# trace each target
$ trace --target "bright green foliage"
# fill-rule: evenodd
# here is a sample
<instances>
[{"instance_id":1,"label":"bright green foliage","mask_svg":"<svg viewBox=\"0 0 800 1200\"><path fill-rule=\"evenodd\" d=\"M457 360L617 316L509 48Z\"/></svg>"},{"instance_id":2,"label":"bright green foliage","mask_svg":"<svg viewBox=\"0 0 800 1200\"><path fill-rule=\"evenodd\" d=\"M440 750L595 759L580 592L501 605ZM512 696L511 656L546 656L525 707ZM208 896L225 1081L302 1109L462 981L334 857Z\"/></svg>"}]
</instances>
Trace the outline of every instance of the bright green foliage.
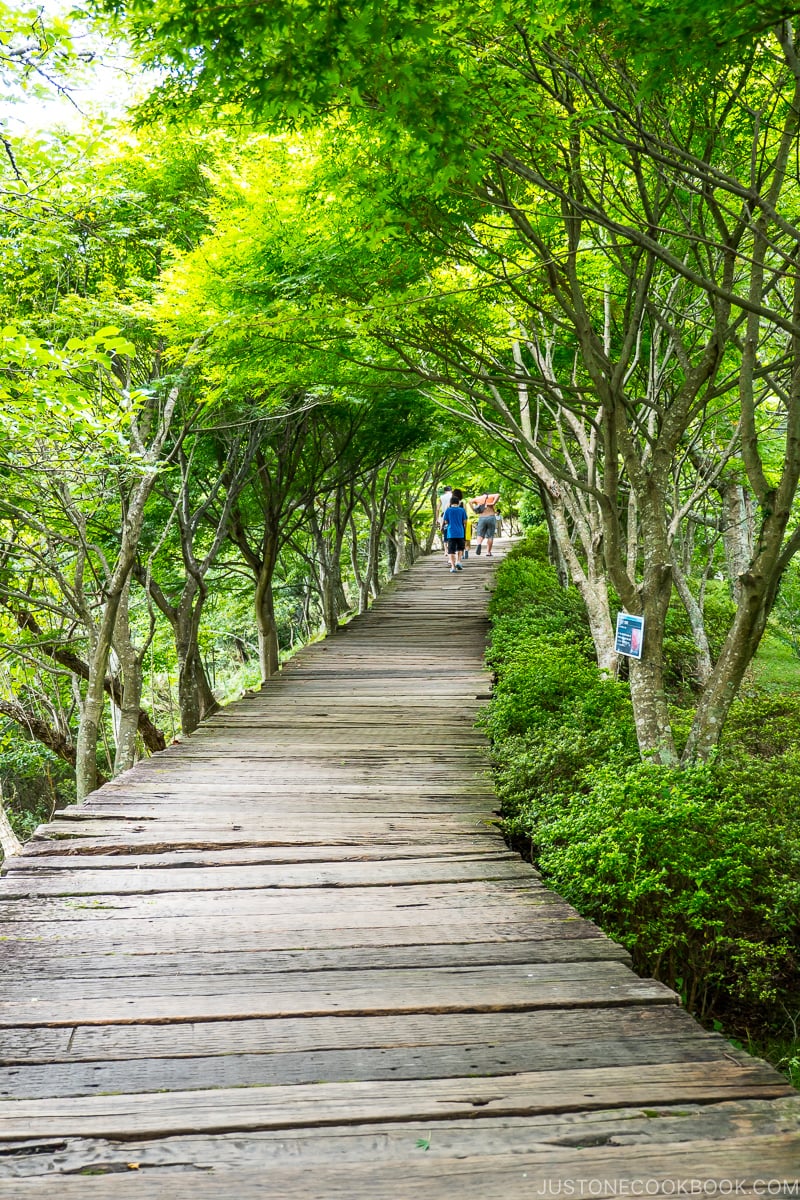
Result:
<instances>
[{"instance_id":1,"label":"bright green foliage","mask_svg":"<svg viewBox=\"0 0 800 1200\"><path fill-rule=\"evenodd\" d=\"M725 0L596 0L590 5L600 29L628 45L642 68L657 82L677 68L713 71L742 53L745 45L755 35L773 27L797 9L796 5L782 3L778 0L747 0L743 3L732 4Z\"/></svg>"},{"instance_id":2,"label":"bright green foliage","mask_svg":"<svg viewBox=\"0 0 800 1200\"><path fill-rule=\"evenodd\" d=\"M789 951L800 923L800 891L796 879L800 845L788 843L782 813L771 808L764 779L755 794L738 795L738 775L715 763L681 771L640 763L621 773L616 762L593 771L589 791L580 801L550 794L536 803L536 821L530 825L537 861L553 886L584 914L598 921L607 933L629 947L640 970L655 975L681 991L690 1010L706 1015L733 1007L742 1015L752 1006L763 1010L798 986L798 963ZM800 816L795 803L794 824Z\"/></svg>"},{"instance_id":3,"label":"bright green foliage","mask_svg":"<svg viewBox=\"0 0 800 1200\"><path fill-rule=\"evenodd\" d=\"M63 85L82 56L80 38L76 39L73 25L67 16L48 12L47 6L40 4L20 5L3 1L0 5L0 81L13 96L15 88L35 94L50 93Z\"/></svg>"},{"instance_id":4,"label":"bright green foliage","mask_svg":"<svg viewBox=\"0 0 800 1200\"><path fill-rule=\"evenodd\" d=\"M511 446L548 494L563 502L560 552L584 590L600 662L613 667L606 583L610 578L627 609L645 611L648 629L642 685L634 691L641 751L669 764L679 759L662 688L665 655L678 663L669 682L704 686L683 751L686 761L707 759L763 629L783 564L797 548L787 521L800 476L789 337L796 337L788 288L796 246L796 187L786 158L797 134L794 30L769 27L783 13L772 5L622 3L528 5L512 0L430 7L415 0L190 5L184 0L98 0L98 6L121 14L143 52L167 74L149 112L242 108L281 127L315 126L319 146L341 152L347 166L327 191L286 180L274 155L264 152L263 203L254 172L243 172L252 197L216 245L213 265L234 297L208 307L216 341L227 343L222 386L249 368L262 375L269 364L282 381L307 370L342 382L335 359L411 371L452 408ZM696 665L680 622L664 636L672 556L689 574L723 524L712 491L724 478L726 465L746 476L761 534L738 624L730 622L725 652L712 664L689 582L683 590L700 646ZM296 160L292 167L310 180L308 159ZM260 217L273 253L257 240Z\"/></svg>"},{"instance_id":5,"label":"bright green foliage","mask_svg":"<svg viewBox=\"0 0 800 1200\"><path fill-rule=\"evenodd\" d=\"M509 813L541 789L578 788L585 769L612 756L626 765L639 759L627 687L602 676L596 665L583 607L575 589L561 590L552 567L541 559L543 538L538 530L527 542L518 545L499 570L491 605L493 620L489 661L497 673L493 699L484 721L494 744L500 792Z\"/></svg>"},{"instance_id":6,"label":"bright green foliage","mask_svg":"<svg viewBox=\"0 0 800 1200\"><path fill-rule=\"evenodd\" d=\"M336 393L368 395L397 386L398 358L365 337L365 331L384 305L390 306L431 264L419 250L400 243L384 195L355 194L357 161L330 132L327 136L254 137L213 176L214 192L210 208L214 231L195 250L187 252L166 275L159 310L161 328L172 342L187 345L203 334L209 399L219 402L246 395L263 403L280 403L288 393L301 390L312 398L327 398Z\"/></svg>"},{"instance_id":7,"label":"bright green foliage","mask_svg":"<svg viewBox=\"0 0 800 1200\"><path fill-rule=\"evenodd\" d=\"M186 252L196 244L208 223L207 203L209 188L205 172L225 146L225 137L211 134L177 137L155 129L140 137L119 126L110 129L43 138L33 136L16 151L22 178L16 179L6 169L6 203L0 217L0 291L4 310L16 323L35 322L35 331L61 341L78 332L92 333L102 324L127 322L127 327L140 333L147 320L146 304L163 269L178 252Z\"/></svg>"},{"instance_id":8,"label":"bright green foliage","mask_svg":"<svg viewBox=\"0 0 800 1200\"><path fill-rule=\"evenodd\" d=\"M774 635L789 645L798 657L800 657L800 564L794 559L789 565L782 579L774 612L776 620L773 629Z\"/></svg>"},{"instance_id":9,"label":"bright green foliage","mask_svg":"<svg viewBox=\"0 0 800 1200\"><path fill-rule=\"evenodd\" d=\"M132 354L134 347L115 327L104 327L88 337L71 337L62 351L40 338L29 337L14 326L6 326L0 330L0 447L9 454L18 455L24 444L40 441L43 425L55 445L61 440L61 450L73 453L77 445L102 444L112 448L128 425L132 409L139 404L141 397L120 387L110 370L114 357ZM102 378L106 387L98 386Z\"/></svg>"},{"instance_id":10,"label":"bright green foliage","mask_svg":"<svg viewBox=\"0 0 800 1200\"><path fill-rule=\"evenodd\" d=\"M735 7L720 0L682 0L676 5L657 0L597 0L589 4L574 0L533 6L522 0L480 0L443 5L420 0L366 0L334 4L326 0L260 0L256 3L200 6L181 0L95 0L96 9L119 14L146 61L167 73L149 107L183 111L232 104L295 122L318 119L321 113L350 108L378 112L382 121L396 124L398 139L403 126L426 129L428 145L441 157L477 140L484 131L486 94L494 94L498 115L507 115L515 90L511 77L521 32L528 47L567 32L578 43L603 35L610 44L629 46L643 68L660 78L665 64L694 68L724 64L756 33L772 27L790 10L780 3L755 0Z\"/></svg>"},{"instance_id":11,"label":"bright green foliage","mask_svg":"<svg viewBox=\"0 0 800 1200\"><path fill-rule=\"evenodd\" d=\"M490 660L497 674L496 692L485 721L492 738L507 831L559 893L630 949L637 967L679 989L692 1012L723 1017L738 1027L769 1022L777 1000L796 1008L800 990L800 966L795 949L800 928L800 719L796 699L746 698L735 704L718 758L710 764L678 771L639 761L626 685L603 679L593 664L580 611L569 592L559 591L554 570L543 561L544 538L538 533L499 567Z\"/></svg>"},{"instance_id":12,"label":"bright green foliage","mask_svg":"<svg viewBox=\"0 0 800 1200\"><path fill-rule=\"evenodd\" d=\"M74 780L67 765L39 743L21 737L17 728L11 721L0 724L0 777L5 807L13 828L21 841L27 840L37 825L49 819L54 809L74 802L75 796Z\"/></svg>"}]
</instances>

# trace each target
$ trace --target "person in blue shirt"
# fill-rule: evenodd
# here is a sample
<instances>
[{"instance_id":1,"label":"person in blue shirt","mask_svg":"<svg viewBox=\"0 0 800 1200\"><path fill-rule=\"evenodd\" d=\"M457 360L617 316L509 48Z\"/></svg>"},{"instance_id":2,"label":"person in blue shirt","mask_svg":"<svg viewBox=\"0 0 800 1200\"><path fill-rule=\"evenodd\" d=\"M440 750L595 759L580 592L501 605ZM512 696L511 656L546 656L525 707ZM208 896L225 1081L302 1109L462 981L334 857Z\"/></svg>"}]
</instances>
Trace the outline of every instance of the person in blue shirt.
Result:
<instances>
[{"instance_id":1,"label":"person in blue shirt","mask_svg":"<svg viewBox=\"0 0 800 1200\"><path fill-rule=\"evenodd\" d=\"M443 522L447 528L447 543L448 559L450 563L450 574L463 570L461 561L465 547L467 515L466 510L462 502L463 493L458 489L454 489L449 505L443 514Z\"/></svg>"}]
</instances>

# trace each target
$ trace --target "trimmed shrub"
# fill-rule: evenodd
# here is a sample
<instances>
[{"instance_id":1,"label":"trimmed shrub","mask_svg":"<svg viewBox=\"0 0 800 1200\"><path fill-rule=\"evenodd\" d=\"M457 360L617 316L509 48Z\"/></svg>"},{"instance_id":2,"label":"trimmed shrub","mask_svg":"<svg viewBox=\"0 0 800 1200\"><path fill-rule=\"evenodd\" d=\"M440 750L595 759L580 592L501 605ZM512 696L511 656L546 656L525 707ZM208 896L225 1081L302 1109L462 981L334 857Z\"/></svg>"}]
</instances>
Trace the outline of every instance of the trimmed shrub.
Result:
<instances>
[{"instance_id":1,"label":"trimmed shrub","mask_svg":"<svg viewBox=\"0 0 800 1200\"><path fill-rule=\"evenodd\" d=\"M496 678L494 697L482 719L493 743L501 811L508 837L529 856L556 890L630 950L637 968L679 990L691 1011L704 1018L720 1018L737 1029L767 1029L800 1006L800 710L796 697L745 696L734 705L716 760L684 771L640 762L627 685L602 676L596 666L581 601L575 589L562 590L535 537L520 545L500 566L492 605L493 629L490 659ZM682 684L691 659L682 610L671 613L673 678ZM722 638L729 601L721 589L711 589L707 605L712 643ZM675 709L677 739L688 729L691 710Z\"/></svg>"},{"instance_id":2,"label":"trimmed shrub","mask_svg":"<svg viewBox=\"0 0 800 1200\"><path fill-rule=\"evenodd\" d=\"M680 990L689 1009L702 1017L723 1013L764 1019L777 1000L797 986L798 961L792 950L800 925L796 854L785 852L788 830L779 813L766 813L739 789L737 772L717 763L680 771L648 764L638 764L621 773L617 764L594 769L589 790L577 804L575 795L541 815L533 836L539 865L554 887L580 910L629 948L637 968Z\"/></svg>"}]
</instances>

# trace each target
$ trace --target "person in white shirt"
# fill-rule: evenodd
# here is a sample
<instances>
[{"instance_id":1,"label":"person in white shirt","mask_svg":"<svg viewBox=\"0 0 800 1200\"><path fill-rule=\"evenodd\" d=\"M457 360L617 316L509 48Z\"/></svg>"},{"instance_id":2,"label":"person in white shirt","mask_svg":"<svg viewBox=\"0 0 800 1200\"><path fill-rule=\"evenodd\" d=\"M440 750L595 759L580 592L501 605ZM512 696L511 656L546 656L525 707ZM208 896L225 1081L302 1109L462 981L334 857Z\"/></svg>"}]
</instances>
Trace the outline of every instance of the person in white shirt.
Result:
<instances>
[{"instance_id":1,"label":"person in white shirt","mask_svg":"<svg viewBox=\"0 0 800 1200\"><path fill-rule=\"evenodd\" d=\"M439 495L437 503L436 525L441 535L445 559L448 559L447 544L447 534L442 519L445 512L450 505L452 496L453 489L448 485L444 485L444 491Z\"/></svg>"}]
</instances>

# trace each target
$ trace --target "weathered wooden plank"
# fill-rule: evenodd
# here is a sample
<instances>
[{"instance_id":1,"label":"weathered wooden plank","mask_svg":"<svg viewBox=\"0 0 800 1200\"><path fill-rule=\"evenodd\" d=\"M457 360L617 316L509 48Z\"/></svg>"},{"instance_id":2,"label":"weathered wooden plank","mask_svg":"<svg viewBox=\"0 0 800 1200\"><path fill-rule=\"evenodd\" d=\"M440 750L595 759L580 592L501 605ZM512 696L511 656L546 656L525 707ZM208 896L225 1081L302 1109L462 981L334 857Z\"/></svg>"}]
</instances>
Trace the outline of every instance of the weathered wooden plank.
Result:
<instances>
[{"instance_id":1,"label":"weathered wooden plank","mask_svg":"<svg viewBox=\"0 0 800 1200\"><path fill-rule=\"evenodd\" d=\"M354 970L331 969L294 971L250 969L244 972L225 973L217 968L208 973L197 970L181 975L97 975L87 978L70 973L48 978L55 1004L151 994L175 997L213 995L238 990L242 993L296 992L300 988L314 994L355 992L397 996L426 989L433 994L452 994L455 1006L469 1008L460 998L485 990L494 994L500 1008L508 997L536 990L543 985L595 981L601 991L615 984L624 984L633 979L638 983L652 983L633 976L625 964L611 959L603 961L579 961L550 963L516 962L494 964L377 968ZM16 979L4 977L0 1012L30 996L30 979ZM667 1002L674 1003L675 992L658 983Z\"/></svg>"},{"instance_id":2,"label":"weathered wooden plank","mask_svg":"<svg viewBox=\"0 0 800 1200\"><path fill-rule=\"evenodd\" d=\"M561 1183L570 1166L584 1180L608 1178L646 1179L645 1168L686 1146L695 1147L700 1129L706 1154L748 1140L755 1161L771 1170L776 1167L767 1147L797 1127L800 1111L797 1097L772 1101L731 1101L709 1106L686 1105L651 1109L625 1109L512 1117L438 1121L434 1126L416 1122L253 1131L244 1139L237 1134L212 1134L120 1143L101 1139L35 1140L7 1144L8 1154L0 1153L0 1177L8 1178L62 1171L77 1173L92 1168L114 1172L105 1182L110 1186L135 1161L145 1173L163 1167L176 1172L202 1163L205 1172L241 1170L246 1167L270 1172L261 1179L270 1182L275 1165L298 1166L307 1172L321 1166L373 1163L404 1170L416 1158L428 1172L431 1186L441 1174L437 1160L493 1159L500 1172L522 1156L548 1173L554 1184ZM630 1176L620 1175L618 1165L608 1159L609 1172L591 1156L609 1150L621 1155L635 1147ZM532 1193L531 1185L525 1182L526 1196ZM79 1180L91 1183L90 1177L77 1175ZM601 1190L585 1188L585 1196ZM678 1173L683 1159L674 1159ZM561 1189L560 1195L580 1194Z\"/></svg>"},{"instance_id":3,"label":"weathered wooden plank","mask_svg":"<svg viewBox=\"0 0 800 1200\"><path fill-rule=\"evenodd\" d=\"M140 780L122 775L114 786L107 786L88 797L87 802L101 808L122 799L135 800L139 793L146 799L148 795L167 796L192 782L202 795L219 786L222 795L234 795L240 790L245 797L285 794L289 796L365 797L412 798L419 796L429 800L494 799L484 775L477 762L474 771L468 770L464 756L445 761L438 758L436 763L395 762L402 774L392 773L392 760L388 757L382 762L366 762L362 755L358 766L325 760L324 764L297 760L290 764L284 761L267 764L265 760L237 757L231 754L227 770L204 771L202 762L174 764L146 774ZM58 810L54 816L80 814L86 808L82 805Z\"/></svg>"},{"instance_id":4,"label":"weathered wooden plank","mask_svg":"<svg viewBox=\"0 0 800 1200\"><path fill-rule=\"evenodd\" d=\"M301 865L216 867L212 873L206 869L152 869L144 868L72 872L68 868L34 876L29 872L0 882L0 901L38 896L75 896L171 893L178 891L231 891L308 888L394 887L437 882L516 880L534 889L542 886L538 874L511 855L502 859L479 859L470 861L401 859L388 862L354 863L321 866Z\"/></svg>"},{"instance_id":5,"label":"weathered wooden plank","mask_svg":"<svg viewBox=\"0 0 800 1200\"><path fill-rule=\"evenodd\" d=\"M188 780L166 792L159 789L127 797L99 800L72 811L64 810L54 815L52 825L60 831L68 821L79 825L88 820L108 819L177 821L187 815L198 824L213 825L229 821L268 822L279 827L286 819L294 826L302 819L309 824L314 820L318 823L351 817L393 817L398 811L435 819L441 817L484 819L491 810L489 797L477 795L429 799L408 794L409 804L400 796L388 797L382 795L378 784L370 795L366 790L357 795L351 786L331 790L325 795L310 795L304 786L296 791L283 787L261 786L248 790L220 789L214 804L213 785L206 783L193 790Z\"/></svg>"},{"instance_id":6,"label":"weathered wooden plank","mask_svg":"<svg viewBox=\"0 0 800 1200\"><path fill-rule=\"evenodd\" d=\"M188 819L194 828L204 829L210 834L216 829L250 826L254 834L275 823L279 833L285 825L290 830L317 822L316 840L321 841L325 823L331 823L335 837L337 825L353 825L383 822L388 831L403 830L413 819L422 822L435 841L437 832L449 838L464 833L477 833L488 824L497 825L497 815L490 806L496 801L481 796L441 797L435 800L415 799L406 814L403 797L395 796L389 804L377 785L373 792L360 787L331 788L325 796L311 796L303 783L296 791L289 788L252 788L229 794L220 794L216 808L202 793L193 807L190 793L175 789L158 789L148 794L95 803L79 810L55 814L46 829L56 835L78 836L93 831L86 826L98 826L97 833L102 835L101 822L154 823L177 828ZM380 841L380 826L374 839Z\"/></svg>"},{"instance_id":7,"label":"weathered wooden plank","mask_svg":"<svg viewBox=\"0 0 800 1200\"><path fill-rule=\"evenodd\" d=\"M407 757L416 761L421 757L434 759L438 751L445 758L453 760L460 758L464 747L485 748L485 738L469 724L461 722L431 726L421 724L413 728L395 726L389 729L383 723L370 727L355 719L352 723L338 722L331 727L314 728L312 723L302 731L297 725L263 728L259 734L252 726L245 731L213 737L203 731L173 750L170 755L150 760L150 771L171 761L177 763L190 762L198 755L222 763L232 750L237 758L292 760L296 757L321 758L337 762L362 754L368 759L384 760L397 753L399 758ZM458 747L448 746L447 741L451 736L459 739Z\"/></svg>"},{"instance_id":8,"label":"weathered wooden plank","mask_svg":"<svg viewBox=\"0 0 800 1200\"><path fill-rule=\"evenodd\" d=\"M187 775L229 783L230 775L225 775L225 763L234 762L245 779L257 779L259 771L274 770L288 780L299 778L314 779L317 769L331 770L336 778L363 779L377 775L391 786L391 767L430 771L429 779L448 779L452 788L452 772L464 765L464 747L454 750L434 746L404 746L382 743L380 749L374 749L367 743L320 747L313 744L268 743L259 748L242 746L232 739L226 751L194 745L168 761L152 759L144 783L171 778L176 780ZM394 786L402 793L402 776L395 777ZM461 731L454 731L448 736L461 742Z\"/></svg>"},{"instance_id":9,"label":"weathered wooden plank","mask_svg":"<svg viewBox=\"0 0 800 1200\"><path fill-rule=\"evenodd\" d=\"M492 795L476 751L473 765L469 763L466 750L451 759L437 758L428 762L407 760L401 763L388 756L380 761L356 754L352 763L327 758L323 760L267 760L234 754L232 748L226 772L223 759L164 763L140 773L138 768L92 794L87 800L100 807L103 801L115 802L120 798L135 799L139 793L165 795L191 781L202 794L218 786L226 793L240 789L245 796L269 795L283 792L287 794L375 796L411 798L417 795L435 799L475 798L489 800ZM82 812L84 807L70 806L68 812ZM392 774L393 760L399 770ZM203 769L213 764L214 770Z\"/></svg>"},{"instance_id":10,"label":"weathered wooden plank","mask_svg":"<svg viewBox=\"0 0 800 1200\"><path fill-rule=\"evenodd\" d=\"M232 1053L218 1056L153 1058L84 1063L0 1066L0 1098L40 1098L125 1093L317 1083L332 1080L406 1080L463 1077L479 1074L482 1078L505 1075L512 1069L517 1072L604 1069L635 1065L649 1068L662 1063L719 1063L743 1058L720 1039L692 1036L664 1039L628 1038L570 1044L501 1038L502 1028L493 1033L493 1040L457 1045L394 1048L380 1047L274 1053Z\"/></svg>"},{"instance_id":11,"label":"weathered wooden plank","mask_svg":"<svg viewBox=\"0 0 800 1200\"><path fill-rule=\"evenodd\" d=\"M233 823L224 816L215 822L209 818L192 820L190 813L184 826L170 813L162 822L151 817L139 818L116 814L106 819L88 811L79 819L52 821L35 837L119 837L122 831L128 838L137 834L156 834L170 842L174 839L180 847L188 837L206 838L213 848L213 839L239 834L242 841L246 838L260 839L254 844L274 845L291 844L301 839L310 844L340 844L343 838L356 837L362 840L406 840L408 845L445 835L452 836L461 833L473 837L491 824L493 818L488 814L477 816L416 815L412 817L359 816L327 817L324 828L315 827L313 822L292 819L290 814L285 815L279 829L272 834L250 816L248 822Z\"/></svg>"},{"instance_id":12,"label":"weathered wooden plank","mask_svg":"<svg viewBox=\"0 0 800 1200\"><path fill-rule=\"evenodd\" d=\"M31 996L30 984L24 985L24 999L4 990L0 1005L0 1025L35 1024L65 1025L120 1022L222 1020L270 1016L421 1012L502 1011L542 1008L678 1002L675 994L661 983L639 979L620 963L608 962L590 964L526 965L522 970L506 964L502 967L383 972L309 972L299 981L295 975L193 976L162 982L155 989L151 980L65 981L52 985L51 996Z\"/></svg>"},{"instance_id":13,"label":"weathered wooden plank","mask_svg":"<svg viewBox=\"0 0 800 1200\"><path fill-rule=\"evenodd\" d=\"M162 854L169 851L223 850L244 847L259 849L290 847L340 847L367 848L371 843L367 820L362 823L327 821L323 830L313 820L303 827L289 827L285 824L277 831L238 824L199 827L188 815L184 826L165 822L148 826L129 823L128 827L108 822L100 829L85 826L77 828L73 834L47 830L37 832L25 848L26 855L83 855ZM426 829L419 825L409 831L398 827L402 822L388 821L384 829L376 831L383 844L394 844L405 849L426 845ZM432 831L434 836L459 833L452 823L448 828ZM474 827L463 831L466 837L481 832L479 822ZM373 823L380 824L382 819L375 817Z\"/></svg>"},{"instance_id":14,"label":"weathered wooden plank","mask_svg":"<svg viewBox=\"0 0 800 1200\"><path fill-rule=\"evenodd\" d=\"M128 921L119 917L105 926L97 924L87 929L77 924L63 922L55 929L48 923L19 924L13 933L3 934L3 943L23 948L27 945L49 946L56 952L105 954L136 945L142 953L158 953L166 944L172 952L227 950L234 943L241 951L332 948L346 947L407 946L496 941L501 942L589 938L602 935L592 923L571 915L568 910L532 920L495 921L492 914L471 913L471 920L456 920L451 911L426 912L424 921L419 915L372 914L342 930L336 918L326 920L322 913L310 924L288 921L226 921L222 915L215 923L190 920Z\"/></svg>"},{"instance_id":15,"label":"weathered wooden plank","mask_svg":"<svg viewBox=\"0 0 800 1200\"><path fill-rule=\"evenodd\" d=\"M426 909L424 913L400 908L354 914L344 924L339 913L275 914L253 912L228 917L222 907L200 919L195 915L127 918L121 914L104 921L19 922L3 938L12 945L23 946L29 942L49 945L60 952L88 953L93 949L100 955L134 943L145 953L156 953L167 944L173 952L227 949L234 944L243 951L373 946L485 942L489 940L518 941L592 937L597 928L573 915L571 909L554 903L525 922L515 911L508 912L497 906L461 915L456 926L446 907Z\"/></svg>"},{"instance_id":16,"label":"weathered wooden plank","mask_svg":"<svg viewBox=\"0 0 800 1200\"><path fill-rule=\"evenodd\" d=\"M197 822L188 820L182 825L166 822L144 824L109 821L100 826L77 826L71 831L53 831L50 826L41 826L25 846L25 857L42 856L153 854L172 852L222 851L242 847L255 850L273 848L355 848L366 851L378 837L381 845L393 845L406 849L421 847L442 836L457 838L463 836L467 845L482 835L496 845L496 832L488 820L476 821L466 828L457 821L445 823L422 816L409 826L402 820L376 817L370 819L326 820L323 829L314 820L291 828L284 823L279 831L272 833L266 828L240 824L198 827Z\"/></svg>"},{"instance_id":17,"label":"weathered wooden plank","mask_svg":"<svg viewBox=\"0 0 800 1200\"><path fill-rule=\"evenodd\" d=\"M250 913L263 917L273 913L278 920L287 913L306 923L313 913L335 918L343 926L388 911L447 909L456 904L465 915L473 909L484 911L498 908L494 921L515 920L544 909L572 914L576 911L533 880L497 879L466 882L397 885L393 887L326 887L249 889L240 891L176 891L118 895L110 891L88 896L35 896L4 901L4 919L10 934L16 922L81 923L114 921L116 913L123 913L126 919L146 918L213 917L224 903L225 915L234 920Z\"/></svg>"},{"instance_id":18,"label":"weathered wooden plank","mask_svg":"<svg viewBox=\"0 0 800 1200\"><path fill-rule=\"evenodd\" d=\"M304 925L317 914L342 926L357 925L385 913L406 913L412 920L437 910L447 912L456 904L466 917L473 909L484 913L499 910L490 917L495 922L533 918L540 912L576 914L572 908L548 889L513 880L476 880L471 882L399 884L395 887L250 888L239 892L179 892L120 895L104 893L88 896L37 896L4 902L4 919L11 935L17 923L46 922L51 925L68 923L101 924L115 921L116 913L128 920L195 917L216 920L224 905L223 918L234 920L250 914L261 919L291 916Z\"/></svg>"},{"instance_id":19,"label":"weathered wooden plank","mask_svg":"<svg viewBox=\"0 0 800 1200\"><path fill-rule=\"evenodd\" d=\"M165 949L158 953L143 953L136 947L114 952L72 954L67 958L54 956L51 947L32 944L3 946L3 982L10 989L15 981L137 977L149 977L224 974L237 976L255 972L304 972L310 970L333 970L354 972L377 969L413 968L542 963L568 963L612 960L630 964L627 950L601 935L593 938L554 941L450 943L429 945L368 947L261 952L195 950L189 953L174 953Z\"/></svg>"},{"instance_id":20,"label":"weathered wooden plank","mask_svg":"<svg viewBox=\"0 0 800 1200\"><path fill-rule=\"evenodd\" d=\"M482 745L482 736L472 725L473 714L448 717L426 705L394 708L394 725L387 729L386 715L376 706L331 706L331 711L315 712L315 706L287 700L284 717L277 731L281 742L312 742L316 745L336 744L343 734L352 734L354 743L360 745L365 743L394 744L394 738L401 745L418 746L420 737L424 737L427 745L438 745L454 734L477 747ZM191 738L191 745L226 747L229 738L234 738L237 746L250 745L261 746L266 738L275 738L275 727L269 728L265 717L222 710L222 715L205 722ZM179 747L170 747L166 756L171 756L188 743L182 741ZM476 702L476 710L482 706Z\"/></svg>"},{"instance_id":21,"label":"weathered wooden plank","mask_svg":"<svg viewBox=\"0 0 800 1200\"><path fill-rule=\"evenodd\" d=\"M58 1195L64 1199L81 1198L163 1200L165 1193L177 1200L217 1200L221 1194L244 1200L263 1200L267 1196L288 1200L362 1200L412 1200L528 1200L531 1195L589 1195L604 1198L625 1195L726 1194L787 1198L797 1196L799 1134L782 1134L771 1138L730 1141L726 1146L700 1139L665 1147L657 1155L652 1147L605 1147L573 1152L571 1165L553 1149L533 1155L522 1153L503 1159L474 1152L467 1159L425 1158L419 1147L409 1142L409 1161L401 1167L396 1161L386 1166L375 1160L369 1165L327 1166L315 1169L312 1177L305 1163L272 1167L266 1180L262 1170L236 1167L218 1174L211 1166L200 1169L184 1162L179 1170L142 1170L140 1163L129 1160L120 1173L58 1178ZM13 1200L52 1200L52 1179L15 1179Z\"/></svg>"},{"instance_id":22,"label":"weathered wooden plank","mask_svg":"<svg viewBox=\"0 0 800 1200\"><path fill-rule=\"evenodd\" d=\"M358 847L338 846L284 846L262 847L239 846L218 850L201 847L191 851L164 851L154 854L84 855L72 852L65 863L63 854L27 853L6 859L2 867L2 874L17 875L23 874L44 875L52 871L92 871L147 868L170 869L285 863L367 862L402 859L425 860L434 859L453 859L457 861L485 861L490 864L499 861L518 860L518 855L507 848L498 833L492 835L495 844L487 843L486 835L413 845L373 843Z\"/></svg>"},{"instance_id":23,"label":"weathered wooden plank","mask_svg":"<svg viewBox=\"0 0 800 1200\"><path fill-rule=\"evenodd\" d=\"M364 1121L431 1121L475 1115L512 1115L689 1102L714 1102L745 1097L766 1098L791 1094L788 1083L765 1065L751 1059L752 1066L719 1061L710 1072L704 1063L655 1064L645 1073L637 1066L554 1072L530 1072L490 1078L423 1081L373 1081L197 1091L35 1100L7 1100L0 1103L0 1141L36 1136L168 1136L206 1130L216 1132L328 1124L358 1124ZM794 1143L800 1146L800 1129Z\"/></svg>"},{"instance_id":24,"label":"weathered wooden plank","mask_svg":"<svg viewBox=\"0 0 800 1200\"><path fill-rule=\"evenodd\" d=\"M269 687L250 701L238 700L221 709L188 738L177 737L162 754L172 754L197 736L220 736L224 731L241 729L252 736L270 722L276 730L292 728L296 717L298 730L317 727L352 726L356 720L367 729L375 728L382 720L386 726L418 727L425 729L463 729L472 732L474 718L484 710L491 699L491 676L476 677L457 689L460 693L458 697L446 696L441 710L431 703L432 692L427 689L427 682L412 690L398 679L392 679L387 691L365 696L357 690L351 692L352 679L332 680L326 685L315 682L303 671L296 670L293 675L283 674L281 694L271 693ZM446 679L447 668L440 665L437 683ZM308 679L309 687L301 686Z\"/></svg>"},{"instance_id":25,"label":"weathered wooden plank","mask_svg":"<svg viewBox=\"0 0 800 1200\"><path fill-rule=\"evenodd\" d=\"M264 760L231 756L228 771L206 772L201 762L171 767L150 775L132 788L132 781L121 776L119 784L92 794L86 801L100 808L123 799L135 801L140 792L142 797L177 795L191 783L202 796L219 787L223 796L233 797L240 792L245 797L278 795L320 797L387 798L399 801L419 797L427 801L494 800L493 794L481 772L466 775L456 783L452 774L464 766L463 758L453 759L450 764L439 760L436 767L425 771L426 783L424 787L413 777L421 775L420 763L395 763L404 768L402 776L392 776L392 763L388 757L384 762L367 764L362 760L360 766L352 768L328 761L323 764L299 761L290 766L283 762L266 766ZM86 811L83 806L58 810L55 816Z\"/></svg>"},{"instance_id":26,"label":"weathered wooden plank","mask_svg":"<svg viewBox=\"0 0 800 1200\"><path fill-rule=\"evenodd\" d=\"M250 1053L269 1054L366 1048L422 1048L440 1045L465 1046L494 1041L499 1045L516 1041L536 1040L556 1051L562 1047L577 1047L597 1042L682 1041L690 1036L700 1043L726 1044L720 1037L702 1030L683 1009L670 1005L525 1010L521 1012L436 1014L430 1013L302 1018L266 1018L191 1023L53 1026L0 1028L0 1059L6 1064L53 1063L146 1058L192 1057Z\"/></svg>"},{"instance_id":27,"label":"weathered wooden plank","mask_svg":"<svg viewBox=\"0 0 800 1200\"><path fill-rule=\"evenodd\" d=\"M310 800L393 800L398 804L397 816L402 815L402 803L419 800L429 803L485 801L491 807L494 797L482 772L465 772L463 778L455 782L459 771L464 770L464 759L438 763L436 767L409 762L395 763L400 774L393 774L391 759L381 763L362 761L358 767L329 762L295 762L291 767L285 763L231 757L228 772L205 772L201 761L189 763L151 775L131 790L130 781L120 777L124 784L94 793L84 802L112 812L120 799L152 803L154 798L182 797L191 783L202 799L219 788L220 797L231 803L239 795L246 800L285 796L289 802L306 797ZM56 818L84 813L85 805L55 812ZM423 787L419 781L423 773L426 781Z\"/></svg>"}]
</instances>

